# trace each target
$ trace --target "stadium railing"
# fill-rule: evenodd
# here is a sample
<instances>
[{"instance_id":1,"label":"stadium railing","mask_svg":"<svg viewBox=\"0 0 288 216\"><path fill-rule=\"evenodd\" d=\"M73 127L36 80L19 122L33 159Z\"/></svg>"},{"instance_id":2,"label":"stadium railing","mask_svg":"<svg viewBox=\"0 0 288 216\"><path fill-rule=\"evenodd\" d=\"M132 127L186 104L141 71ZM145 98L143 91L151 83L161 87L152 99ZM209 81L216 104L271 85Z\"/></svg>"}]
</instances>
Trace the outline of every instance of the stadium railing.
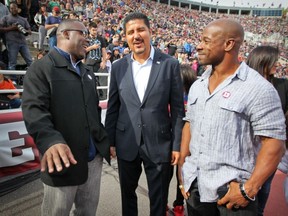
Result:
<instances>
[{"instance_id":1,"label":"stadium railing","mask_svg":"<svg viewBox=\"0 0 288 216\"><path fill-rule=\"evenodd\" d=\"M111 73L94 73L95 76L99 77L104 76L102 77L107 77L107 85L105 86L97 86L97 89L100 90L105 90L107 91L106 98L102 99L100 99L100 105L102 104L101 108L106 108L107 106L109 92L110 74ZM9 75L24 75L25 77L26 71L14 70L0 70L0 74ZM13 93L22 93L24 89L20 86L15 85L16 89L10 89L0 90L0 94ZM5 110L0 110L0 112L7 111L20 110L18 109L3 109Z\"/></svg>"}]
</instances>

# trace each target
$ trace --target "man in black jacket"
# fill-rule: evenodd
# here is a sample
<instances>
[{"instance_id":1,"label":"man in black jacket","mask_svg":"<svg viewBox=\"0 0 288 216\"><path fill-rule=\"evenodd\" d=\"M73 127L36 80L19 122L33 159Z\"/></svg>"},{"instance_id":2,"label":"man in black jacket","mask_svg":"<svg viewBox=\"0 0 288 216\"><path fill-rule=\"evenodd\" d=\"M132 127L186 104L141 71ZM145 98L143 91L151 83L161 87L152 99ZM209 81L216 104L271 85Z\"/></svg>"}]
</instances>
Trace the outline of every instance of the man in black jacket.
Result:
<instances>
[{"instance_id":1,"label":"man in black jacket","mask_svg":"<svg viewBox=\"0 0 288 216\"><path fill-rule=\"evenodd\" d=\"M81 61L85 56L88 44L86 27L80 22L75 20L65 20L58 26L57 35L58 45L40 60L35 62L28 70L25 76L23 99L23 111L24 119L28 132L33 138L42 156L41 163L41 178L44 184L44 197L42 205L42 215L69 215L73 202L75 206L74 215L95 215L99 198L100 182L103 156L110 164L109 145L107 135L101 123L101 110L97 93L95 76Z\"/></svg>"}]
</instances>

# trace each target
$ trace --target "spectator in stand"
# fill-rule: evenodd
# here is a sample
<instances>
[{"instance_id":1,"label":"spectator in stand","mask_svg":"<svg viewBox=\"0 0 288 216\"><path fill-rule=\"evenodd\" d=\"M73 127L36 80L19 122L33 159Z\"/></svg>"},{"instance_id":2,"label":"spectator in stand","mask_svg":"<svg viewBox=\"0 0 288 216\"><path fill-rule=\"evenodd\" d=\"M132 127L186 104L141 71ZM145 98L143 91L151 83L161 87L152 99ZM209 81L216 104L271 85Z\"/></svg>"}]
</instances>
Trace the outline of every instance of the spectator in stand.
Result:
<instances>
[{"instance_id":1,"label":"spectator in stand","mask_svg":"<svg viewBox=\"0 0 288 216\"><path fill-rule=\"evenodd\" d=\"M28 20L31 27L32 31L36 31L38 30L37 25L35 22L34 18L36 14L40 11L40 8L42 4L40 4L39 0L25 0L27 1L27 5L29 17L29 20Z\"/></svg>"},{"instance_id":2,"label":"spectator in stand","mask_svg":"<svg viewBox=\"0 0 288 216\"><path fill-rule=\"evenodd\" d=\"M16 3L18 7L18 15L20 16L28 19L29 17L28 8L25 0L16 0Z\"/></svg>"},{"instance_id":3,"label":"spectator in stand","mask_svg":"<svg viewBox=\"0 0 288 216\"><path fill-rule=\"evenodd\" d=\"M119 47L114 47L112 52L111 61L112 63L117 60L123 57L122 56L120 53Z\"/></svg>"},{"instance_id":4,"label":"spectator in stand","mask_svg":"<svg viewBox=\"0 0 288 216\"><path fill-rule=\"evenodd\" d=\"M75 1L73 5L74 11L75 12L78 14L83 14L83 7L81 7L78 1Z\"/></svg>"},{"instance_id":5,"label":"spectator in stand","mask_svg":"<svg viewBox=\"0 0 288 216\"><path fill-rule=\"evenodd\" d=\"M0 93L0 109L4 109L19 108L21 105L20 93L3 93L5 94ZM16 89L16 88L11 80L6 78L3 74L0 73L0 90L3 90ZM0 70L6 70L6 64L0 61Z\"/></svg>"},{"instance_id":6,"label":"spectator in stand","mask_svg":"<svg viewBox=\"0 0 288 216\"><path fill-rule=\"evenodd\" d=\"M96 72L104 72L102 71L106 69L106 60L107 56L106 49L106 42L104 38L97 34L97 24L93 22L89 22L89 45L86 49L87 53L86 64L90 69L91 71ZM107 85L107 77L99 76L101 77L97 77L97 82L99 86ZM107 99L107 91L105 90L100 89L98 90L99 98L102 99Z\"/></svg>"},{"instance_id":7,"label":"spectator in stand","mask_svg":"<svg viewBox=\"0 0 288 216\"><path fill-rule=\"evenodd\" d=\"M184 43L184 52L188 54L188 57L191 57L191 55L195 48L194 47L192 43L192 42L191 38L188 38ZM195 71L197 71L196 69Z\"/></svg>"},{"instance_id":8,"label":"spectator in stand","mask_svg":"<svg viewBox=\"0 0 288 216\"><path fill-rule=\"evenodd\" d=\"M46 9L46 5L41 5L39 12L35 15L34 20L38 27L39 37L38 42L38 46L39 50L43 50L44 48L44 41L46 37L47 31L45 28L45 23L47 19L50 14L48 13Z\"/></svg>"},{"instance_id":9,"label":"spectator in stand","mask_svg":"<svg viewBox=\"0 0 288 216\"><path fill-rule=\"evenodd\" d=\"M107 72L110 73L111 72L112 62L110 61L112 54L113 53L109 50L106 50L107 55L106 60L106 64Z\"/></svg>"},{"instance_id":10,"label":"spectator in stand","mask_svg":"<svg viewBox=\"0 0 288 216\"><path fill-rule=\"evenodd\" d=\"M52 15L47 18L45 22L45 28L47 31L47 35L49 38L49 46L51 50L54 46L57 46L57 39L56 35L57 29L62 20L61 16L60 15L60 10L58 6L55 6L52 10Z\"/></svg>"},{"instance_id":11,"label":"spectator in stand","mask_svg":"<svg viewBox=\"0 0 288 216\"><path fill-rule=\"evenodd\" d=\"M69 15L69 19L79 19L79 17L76 12L70 12Z\"/></svg>"},{"instance_id":12,"label":"spectator in stand","mask_svg":"<svg viewBox=\"0 0 288 216\"><path fill-rule=\"evenodd\" d=\"M85 14L89 21L89 22L93 20L94 17L94 13L95 11L93 7L93 3L92 2L88 2L87 5L86 9L85 10Z\"/></svg>"},{"instance_id":13,"label":"spectator in stand","mask_svg":"<svg viewBox=\"0 0 288 216\"><path fill-rule=\"evenodd\" d=\"M126 47L124 45L124 41L121 40L119 43L119 46L118 46L120 54L123 54L123 52Z\"/></svg>"},{"instance_id":14,"label":"spectator in stand","mask_svg":"<svg viewBox=\"0 0 288 216\"><path fill-rule=\"evenodd\" d=\"M174 57L175 57L175 55L177 51L177 44L176 46L177 40L175 39L171 39L166 45L166 46L168 49L168 54Z\"/></svg>"},{"instance_id":15,"label":"spectator in stand","mask_svg":"<svg viewBox=\"0 0 288 216\"><path fill-rule=\"evenodd\" d=\"M113 52L113 48L116 47L120 46L119 45L119 39L115 37L114 39L113 37L112 43L107 46L107 50L108 49L112 52Z\"/></svg>"},{"instance_id":16,"label":"spectator in stand","mask_svg":"<svg viewBox=\"0 0 288 216\"><path fill-rule=\"evenodd\" d=\"M0 22L0 31L5 33L7 50L8 50L9 66L8 65L9 70L14 70L16 69L17 61L17 56L19 52L25 61L28 67L32 64L32 59L27 42L26 41L26 36L32 33L28 21L24 18L18 15L18 7L16 3L11 1L10 6L10 14L6 16L4 16Z\"/></svg>"},{"instance_id":17,"label":"spectator in stand","mask_svg":"<svg viewBox=\"0 0 288 216\"><path fill-rule=\"evenodd\" d=\"M50 12L54 11L53 10L53 8L57 6L59 8L60 7L60 3L58 1L54 0L50 0L48 4L49 13Z\"/></svg>"},{"instance_id":18,"label":"spectator in stand","mask_svg":"<svg viewBox=\"0 0 288 216\"><path fill-rule=\"evenodd\" d=\"M5 33L0 31L0 61L3 61L4 59L5 58L3 53L2 50L3 45L5 45L6 44L5 39ZM1 0L0 5L0 22L1 20L4 16L9 15L9 11L6 5L3 4L4 2L5 1L3 0ZM2 4L2 1L3 1L3 2ZM1 28L1 24L0 26Z\"/></svg>"},{"instance_id":19,"label":"spectator in stand","mask_svg":"<svg viewBox=\"0 0 288 216\"><path fill-rule=\"evenodd\" d=\"M73 12L74 11L72 6L70 2L67 2L65 5L65 9L64 10L69 13L69 12Z\"/></svg>"},{"instance_id":20,"label":"spectator in stand","mask_svg":"<svg viewBox=\"0 0 288 216\"><path fill-rule=\"evenodd\" d=\"M1 0L0 5L0 20L5 16L9 14L9 11L6 5L3 4L4 2L4 0L3 1L3 2L2 4L2 0Z\"/></svg>"},{"instance_id":21,"label":"spectator in stand","mask_svg":"<svg viewBox=\"0 0 288 216\"><path fill-rule=\"evenodd\" d=\"M102 69L104 69L106 65L106 42L104 38L97 34L97 24L94 22L90 22L89 25L89 45L86 49L87 53L86 65L91 66L91 70L94 72L97 72L101 66Z\"/></svg>"}]
</instances>

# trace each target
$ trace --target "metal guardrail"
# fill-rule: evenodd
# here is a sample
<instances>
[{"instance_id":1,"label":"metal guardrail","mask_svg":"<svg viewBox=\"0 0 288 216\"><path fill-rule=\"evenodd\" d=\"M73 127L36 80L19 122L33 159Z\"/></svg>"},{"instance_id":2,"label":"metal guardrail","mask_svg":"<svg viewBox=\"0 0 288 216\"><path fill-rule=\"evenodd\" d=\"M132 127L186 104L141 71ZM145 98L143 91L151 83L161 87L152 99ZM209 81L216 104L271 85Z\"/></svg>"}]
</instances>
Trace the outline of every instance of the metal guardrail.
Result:
<instances>
[{"instance_id":1,"label":"metal guardrail","mask_svg":"<svg viewBox=\"0 0 288 216\"><path fill-rule=\"evenodd\" d=\"M97 86L97 89L102 89L107 90L107 98L99 101L102 102L108 101L109 89L110 77L110 73L94 73L95 76L100 76L107 77L107 84L109 85L103 86ZM0 70L0 73L6 75L25 75L26 73L26 71L14 70ZM9 93L14 93L23 92L23 88L16 88L18 89L14 89L0 90L0 94Z\"/></svg>"}]
</instances>

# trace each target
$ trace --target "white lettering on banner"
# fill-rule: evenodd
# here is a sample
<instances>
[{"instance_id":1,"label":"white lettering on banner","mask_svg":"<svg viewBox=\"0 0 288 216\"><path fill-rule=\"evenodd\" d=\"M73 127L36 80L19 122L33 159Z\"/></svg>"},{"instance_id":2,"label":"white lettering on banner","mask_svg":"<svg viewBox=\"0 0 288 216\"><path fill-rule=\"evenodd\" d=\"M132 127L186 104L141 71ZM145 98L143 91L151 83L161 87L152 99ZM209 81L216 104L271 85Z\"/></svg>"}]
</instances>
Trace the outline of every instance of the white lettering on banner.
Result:
<instances>
[{"instance_id":1,"label":"white lettering on banner","mask_svg":"<svg viewBox=\"0 0 288 216\"><path fill-rule=\"evenodd\" d=\"M28 133L24 124L24 120L20 122L16 122L3 124L0 124L0 168L3 167L13 166L17 165L33 160L35 160L35 156L32 150L32 147L27 148L23 149L21 147L25 147L25 140L22 135L28 134ZM12 148L16 148L15 147L21 148L22 153L21 155L17 156L12 156ZM9 132L16 132L14 131L18 132L21 137L13 139L9 139Z\"/></svg>"}]
</instances>

